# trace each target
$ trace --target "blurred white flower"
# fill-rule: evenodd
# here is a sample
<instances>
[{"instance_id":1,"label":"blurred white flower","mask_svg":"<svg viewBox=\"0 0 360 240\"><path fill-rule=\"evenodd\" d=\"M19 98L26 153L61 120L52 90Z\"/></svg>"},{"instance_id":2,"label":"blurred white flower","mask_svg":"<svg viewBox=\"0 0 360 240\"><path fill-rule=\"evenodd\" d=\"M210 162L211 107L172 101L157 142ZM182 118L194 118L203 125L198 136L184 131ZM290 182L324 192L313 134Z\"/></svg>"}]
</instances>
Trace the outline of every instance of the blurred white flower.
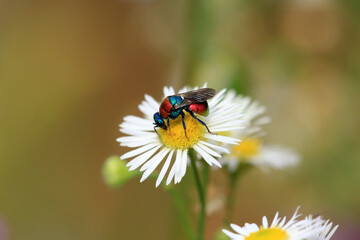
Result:
<instances>
[{"instance_id":1,"label":"blurred white flower","mask_svg":"<svg viewBox=\"0 0 360 240\"><path fill-rule=\"evenodd\" d=\"M237 168L240 162L245 162L259 167L264 170L271 168L279 169L297 165L300 159L299 155L294 151L288 148L274 145L263 145L261 137L265 135L265 132L262 127L263 125L268 123L271 121L269 117L264 115L266 108L255 101L251 101L249 97L241 97L236 98L237 104L241 106L241 112L244 116L245 123L244 124L246 128L230 132L229 136L243 140L239 145L233 146L230 153L224 156L219 162L223 165L227 165L230 171L235 171Z\"/></svg>"}]
</instances>

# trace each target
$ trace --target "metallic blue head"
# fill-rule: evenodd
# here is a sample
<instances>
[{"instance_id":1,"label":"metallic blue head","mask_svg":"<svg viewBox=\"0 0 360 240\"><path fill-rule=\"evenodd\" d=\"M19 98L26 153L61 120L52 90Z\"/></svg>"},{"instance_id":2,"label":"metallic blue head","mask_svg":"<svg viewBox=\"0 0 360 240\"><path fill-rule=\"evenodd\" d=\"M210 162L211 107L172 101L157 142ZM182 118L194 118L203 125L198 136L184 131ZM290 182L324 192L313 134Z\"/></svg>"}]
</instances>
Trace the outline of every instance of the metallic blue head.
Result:
<instances>
[{"instance_id":1,"label":"metallic blue head","mask_svg":"<svg viewBox=\"0 0 360 240\"><path fill-rule=\"evenodd\" d=\"M167 129L167 127L164 121L161 117L159 113L157 111L153 116L154 121L154 125L161 128L165 130Z\"/></svg>"}]
</instances>

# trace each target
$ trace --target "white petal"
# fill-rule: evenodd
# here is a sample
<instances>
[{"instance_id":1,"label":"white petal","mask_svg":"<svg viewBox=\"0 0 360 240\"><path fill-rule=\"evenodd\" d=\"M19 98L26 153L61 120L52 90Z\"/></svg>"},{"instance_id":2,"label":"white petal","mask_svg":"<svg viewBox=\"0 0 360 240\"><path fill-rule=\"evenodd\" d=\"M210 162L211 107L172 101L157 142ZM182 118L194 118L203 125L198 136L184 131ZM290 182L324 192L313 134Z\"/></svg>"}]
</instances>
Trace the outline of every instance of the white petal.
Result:
<instances>
[{"instance_id":1,"label":"white petal","mask_svg":"<svg viewBox=\"0 0 360 240\"><path fill-rule=\"evenodd\" d=\"M178 155L182 153L178 151L182 151L181 150L177 150L177 152L175 160L169 174L167 179L166 184L167 185L171 182L174 177L175 173L175 171L177 171L178 166L181 160L178 156L180 156Z\"/></svg>"},{"instance_id":2,"label":"white petal","mask_svg":"<svg viewBox=\"0 0 360 240\"><path fill-rule=\"evenodd\" d=\"M140 130L133 128L121 128L120 131L121 132L128 135L139 136L141 137L146 136L151 136L156 137L157 135L153 130L150 132Z\"/></svg>"},{"instance_id":3,"label":"white petal","mask_svg":"<svg viewBox=\"0 0 360 240\"><path fill-rule=\"evenodd\" d=\"M175 150L171 150L171 151L168 156L165 163L164 164L157 179L156 184L156 186L157 188L163 179L167 170L168 170L170 164L174 151Z\"/></svg>"},{"instance_id":4,"label":"white petal","mask_svg":"<svg viewBox=\"0 0 360 240\"><path fill-rule=\"evenodd\" d=\"M131 171L137 168L150 158L161 146L158 146L153 149L149 150L149 151L142 154L132 160L133 161L128 162L127 167L131 167L129 169L129 171Z\"/></svg>"},{"instance_id":5,"label":"white petal","mask_svg":"<svg viewBox=\"0 0 360 240\"><path fill-rule=\"evenodd\" d=\"M228 124L228 126L232 126L233 125L238 124L244 127L245 127L247 123L245 121L242 117L243 116L239 116L239 114L228 114L227 114L225 119L224 116L225 115L222 115L214 117L210 117L208 121L207 120L207 125L212 127L221 126L227 126L224 124Z\"/></svg>"},{"instance_id":6,"label":"white petal","mask_svg":"<svg viewBox=\"0 0 360 240\"><path fill-rule=\"evenodd\" d=\"M177 152L176 159L180 159L179 160L176 166L175 173L175 179L174 183L176 184L176 183L180 182L181 178L180 175L181 177L181 171L182 163L184 152L183 150L177 150Z\"/></svg>"},{"instance_id":7,"label":"white petal","mask_svg":"<svg viewBox=\"0 0 360 240\"><path fill-rule=\"evenodd\" d=\"M211 155L215 157L221 157L221 155L213 150L204 145L199 142L197 145L198 146Z\"/></svg>"},{"instance_id":8,"label":"white petal","mask_svg":"<svg viewBox=\"0 0 360 240\"><path fill-rule=\"evenodd\" d=\"M160 102L159 104L154 98L149 95L145 94L145 99L149 104L155 112L159 109Z\"/></svg>"},{"instance_id":9,"label":"white petal","mask_svg":"<svg viewBox=\"0 0 360 240\"><path fill-rule=\"evenodd\" d=\"M140 140L136 142L126 143L121 143L120 146L125 146L133 148L135 147L139 147L144 145L153 143L160 144L159 139L145 139L140 141Z\"/></svg>"},{"instance_id":10,"label":"white petal","mask_svg":"<svg viewBox=\"0 0 360 240\"><path fill-rule=\"evenodd\" d=\"M125 129L134 129L142 131L154 131L154 124L151 122L149 121L145 124L140 124L136 123L124 122L121 124L120 123L120 128Z\"/></svg>"},{"instance_id":11,"label":"white petal","mask_svg":"<svg viewBox=\"0 0 360 240\"><path fill-rule=\"evenodd\" d=\"M143 103L138 106L138 109L144 114L151 117L152 116L159 110L157 110L152 108L151 105L144 101Z\"/></svg>"},{"instance_id":12,"label":"white petal","mask_svg":"<svg viewBox=\"0 0 360 240\"><path fill-rule=\"evenodd\" d=\"M169 96L169 88L166 86L164 86L163 89L163 95L164 97Z\"/></svg>"},{"instance_id":13,"label":"white petal","mask_svg":"<svg viewBox=\"0 0 360 240\"><path fill-rule=\"evenodd\" d=\"M214 164L221 168L221 164L213 157L198 146L196 145L195 144L193 148L204 158L204 159L211 167L212 165L213 164Z\"/></svg>"},{"instance_id":14,"label":"white petal","mask_svg":"<svg viewBox=\"0 0 360 240\"><path fill-rule=\"evenodd\" d=\"M235 224L230 224L231 228L235 231L243 235L246 235L246 231L242 228L239 226Z\"/></svg>"},{"instance_id":15,"label":"white petal","mask_svg":"<svg viewBox=\"0 0 360 240\"><path fill-rule=\"evenodd\" d=\"M263 216L262 222L263 228L268 228L268 222L266 216Z\"/></svg>"},{"instance_id":16,"label":"white petal","mask_svg":"<svg viewBox=\"0 0 360 240\"><path fill-rule=\"evenodd\" d=\"M149 144L131 151L128 152L124 154L119 158L123 160L125 159L136 156L144 152L149 150L149 149L153 148L158 145L156 144Z\"/></svg>"},{"instance_id":17,"label":"white petal","mask_svg":"<svg viewBox=\"0 0 360 240\"><path fill-rule=\"evenodd\" d=\"M121 143L138 142L136 141L147 139L152 139L156 138L156 135L152 134L147 134L143 137L133 136L126 136L117 138L117 141Z\"/></svg>"},{"instance_id":18,"label":"white petal","mask_svg":"<svg viewBox=\"0 0 360 240\"><path fill-rule=\"evenodd\" d=\"M226 143L232 144L236 144L237 146L238 142L241 142L241 140L235 138L219 135L211 134L207 133L203 136L205 137L209 139L210 139L221 142Z\"/></svg>"},{"instance_id":19,"label":"white petal","mask_svg":"<svg viewBox=\"0 0 360 240\"><path fill-rule=\"evenodd\" d=\"M173 87L164 87L163 91L164 97L171 96L171 95L175 95L175 91L174 91Z\"/></svg>"},{"instance_id":20,"label":"white petal","mask_svg":"<svg viewBox=\"0 0 360 240\"><path fill-rule=\"evenodd\" d=\"M135 123L133 124L144 125L149 124L149 120L135 116L129 115L125 117L124 118L124 122Z\"/></svg>"},{"instance_id":21,"label":"white petal","mask_svg":"<svg viewBox=\"0 0 360 240\"><path fill-rule=\"evenodd\" d=\"M169 95L175 95L175 91L173 87L171 85L169 88Z\"/></svg>"},{"instance_id":22,"label":"white petal","mask_svg":"<svg viewBox=\"0 0 360 240\"><path fill-rule=\"evenodd\" d=\"M282 228L283 228L286 221L286 215L280 222L278 226Z\"/></svg>"},{"instance_id":23,"label":"white petal","mask_svg":"<svg viewBox=\"0 0 360 240\"><path fill-rule=\"evenodd\" d=\"M223 132L234 131L244 129L244 127L242 126L237 125L239 126L224 127L212 128L210 128L212 132L216 133L219 132Z\"/></svg>"},{"instance_id":24,"label":"white petal","mask_svg":"<svg viewBox=\"0 0 360 240\"><path fill-rule=\"evenodd\" d=\"M169 152L171 150L167 148L165 148L157 154L158 155L152 158L155 160L150 160L146 163L152 162L150 166L148 166L146 170L143 175L140 181L141 182L143 182L155 169ZM145 166L144 164L143 168Z\"/></svg>"},{"instance_id":25,"label":"white petal","mask_svg":"<svg viewBox=\"0 0 360 240\"><path fill-rule=\"evenodd\" d=\"M288 224L298 218L301 214L297 214L300 207L301 206L298 206L295 212L292 217L284 227L285 228L286 228L290 225ZM285 216L284 219L286 218Z\"/></svg>"},{"instance_id":26,"label":"white petal","mask_svg":"<svg viewBox=\"0 0 360 240\"><path fill-rule=\"evenodd\" d=\"M265 117L262 117L254 121L254 124L257 125L262 125L267 124L271 122L271 118L267 116L263 116Z\"/></svg>"},{"instance_id":27,"label":"white petal","mask_svg":"<svg viewBox=\"0 0 360 240\"><path fill-rule=\"evenodd\" d=\"M179 93L177 94L184 93L190 91L190 89L186 86L185 86L177 92ZM194 89L193 89L191 90L196 90Z\"/></svg>"},{"instance_id":28,"label":"white petal","mask_svg":"<svg viewBox=\"0 0 360 240\"><path fill-rule=\"evenodd\" d=\"M226 153L230 153L231 152L227 149L213 144L203 141L199 141L200 144L201 142L201 144L209 146L211 148L215 149L220 152Z\"/></svg>"},{"instance_id":29,"label":"white petal","mask_svg":"<svg viewBox=\"0 0 360 240\"><path fill-rule=\"evenodd\" d=\"M208 101L208 102L210 109L211 109L218 104L219 101L223 98L224 94L226 91L226 89L222 89L221 91L216 94L213 98Z\"/></svg>"},{"instance_id":30,"label":"white petal","mask_svg":"<svg viewBox=\"0 0 360 240\"><path fill-rule=\"evenodd\" d=\"M331 232L327 234L327 236L325 240L329 240L335 232L339 226L340 225L336 225L331 231Z\"/></svg>"},{"instance_id":31,"label":"white petal","mask_svg":"<svg viewBox=\"0 0 360 240\"><path fill-rule=\"evenodd\" d=\"M270 145L264 145L261 151L252 162L255 164L259 166L265 166L265 167L269 166L273 168L280 169L297 165L300 161L300 156L294 151L290 149L278 146Z\"/></svg>"},{"instance_id":32,"label":"white petal","mask_svg":"<svg viewBox=\"0 0 360 240\"><path fill-rule=\"evenodd\" d=\"M142 136L137 135L120 137L116 139L120 144L121 146L136 147L137 147L152 143L159 143L159 138L156 133L147 133Z\"/></svg>"},{"instance_id":33,"label":"white petal","mask_svg":"<svg viewBox=\"0 0 360 240\"><path fill-rule=\"evenodd\" d=\"M276 213L272 222L271 227L274 227L278 225L279 219L278 218L279 212L276 212Z\"/></svg>"},{"instance_id":34,"label":"white petal","mask_svg":"<svg viewBox=\"0 0 360 240\"><path fill-rule=\"evenodd\" d=\"M148 168L156 164L157 162L159 163L155 166L157 166L160 162L157 161L159 160L157 159L161 157L163 159L166 154L170 151L168 148L163 148L162 150L149 160L140 168L140 171L144 171L148 169Z\"/></svg>"},{"instance_id":35,"label":"white petal","mask_svg":"<svg viewBox=\"0 0 360 240\"><path fill-rule=\"evenodd\" d=\"M222 128L227 128L231 127L233 128L242 129L246 127L243 124L243 120L235 120L229 121L231 120L226 121L226 119L224 122L215 124L208 125L209 127L211 126L213 128L217 128L221 129L217 131L222 131L221 127Z\"/></svg>"},{"instance_id":36,"label":"white petal","mask_svg":"<svg viewBox=\"0 0 360 240\"><path fill-rule=\"evenodd\" d=\"M183 153L181 163L182 164L181 167L180 179L182 179L186 172L188 159L188 149L184 150Z\"/></svg>"},{"instance_id":37,"label":"white petal","mask_svg":"<svg viewBox=\"0 0 360 240\"><path fill-rule=\"evenodd\" d=\"M243 237L238 235L238 234L233 233L225 229L221 230L229 237L233 240L240 240L244 239Z\"/></svg>"}]
</instances>

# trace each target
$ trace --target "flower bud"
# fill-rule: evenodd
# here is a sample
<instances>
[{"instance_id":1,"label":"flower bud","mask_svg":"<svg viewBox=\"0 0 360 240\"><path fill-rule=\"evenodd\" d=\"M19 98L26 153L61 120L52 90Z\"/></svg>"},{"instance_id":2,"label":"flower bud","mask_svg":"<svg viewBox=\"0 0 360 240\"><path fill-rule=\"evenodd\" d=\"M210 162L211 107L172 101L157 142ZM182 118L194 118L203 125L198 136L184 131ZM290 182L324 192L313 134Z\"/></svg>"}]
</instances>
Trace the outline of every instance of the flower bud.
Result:
<instances>
[{"instance_id":1,"label":"flower bud","mask_svg":"<svg viewBox=\"0 0 360 240\"><path fill-rule=\"evenodd\" d=\"M112 156L108 158L107 158L103 165L102 172L103 177L105 182L109 187L113 188L117 188L122 186L132 179L134 177L138 174L134 171L130 172L126 166L126 161L121 160L119 156Z\"/></svg>"},{"instance_id":2,"label":"flower bud","mask_svg":"<svg viewBox=\"0 0 360 240\"><path fill-rule=\"evenodd\" d=\"M214 239L217 240L229 240L229 237L225 235L222 231L218 231L215 235Z\"/></svg>"}]
</instances>

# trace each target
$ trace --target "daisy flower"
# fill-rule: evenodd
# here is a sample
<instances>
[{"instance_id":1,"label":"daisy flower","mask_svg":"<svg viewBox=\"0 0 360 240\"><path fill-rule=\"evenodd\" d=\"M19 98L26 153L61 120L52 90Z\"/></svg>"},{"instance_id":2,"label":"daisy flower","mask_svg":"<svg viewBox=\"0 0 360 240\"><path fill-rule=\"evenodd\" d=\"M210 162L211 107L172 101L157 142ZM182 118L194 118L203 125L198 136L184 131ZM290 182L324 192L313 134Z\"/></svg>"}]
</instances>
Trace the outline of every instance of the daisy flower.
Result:
<instances>
[{"instance_id":1,"label":"daisy flower","mask_svg":"<svg viewBox=\"0 0 360 240\"><path fill-rule=\"evenodd\" d=\"M221 135L222 132L234 131L242 128L243 117L240 111L236 95L223 89L212 98L208 100L209 112L208 116L198 116L208 127L213 134L208 133L205 127L185 111L185 121L187 137L185 135L181 116L174 120L170 120L170 128L165 129L159 128L155 133L153 115L159 111L160 102L149 95L145 94L145 99L139 106L139 110L143 113L143 117L131 116L124 117L124 121L120 125L120 132L129 135L117 139L121 146L129 147L134 149L124 154L119 158L124 159L134 158L127 165L130 171L138 168L144 172L140 181L142 182L163 162L159 175L156 182L156 187L160 184L169 170L168 176L166 182L168 185L173 179L175 184L181 181L186 172L188 157L188 152L191 147L202 157L207 164L222 167L216 158L221 157L220 153L229 153L229 149L217 145L224 144L236 145L240 141L236 138ZM163 91L164 96L161 100L168 96L176 94L172 87L164 87ZM181 93L196 89L198 88L190 89L185 87L177 93Z\"/></svg>"},{"instance_id":2,"label":"daisy flower","mask_svg":"<svg viewBox=\"0 0 360 240\"><path fill-rule=\"evenodd\" d=\"M262 128L263 125L268 123L272 120L268 116L264 116L266 108L255 101L252 101L250 97L243 97L241 96L237 98L237 105L241 105L241 112L244 116L245 124L244 122L245 128L232 132L229 136L242 139L242 142L238 145L232 147L231 152L220 160L221 164L227 165L230 171L235 171L237 168L240 162L244 162L255 165L265 170L269 168L274 168L279 169L296 165L299 161L299 156L291 149L275 145L264 145L260 137L265 136L265 132Z\"/></svg>"},{"instance_id":3,"label":"daisy flower","mask_svg":"<svg viewBox=\"0 0 360 240\"><path fill-rule=\"evenodd\" d=\"M261 227L254 223L245 223L244 228L234 224L231 224L231 228L236 232L234 233L227 230L223 229L223 231L230 239L237 240L328 240L336 229L335 227L329 234L329 230L332 224L326 223L321 218L317 218L313 219L308 217L302 220L298 220L300 214L297 213L299 208L298 207L293 216L286 222L286 217L281 218L277 212L270 226L266 216L263 217Z\"/></svg>"}]
</instances>

